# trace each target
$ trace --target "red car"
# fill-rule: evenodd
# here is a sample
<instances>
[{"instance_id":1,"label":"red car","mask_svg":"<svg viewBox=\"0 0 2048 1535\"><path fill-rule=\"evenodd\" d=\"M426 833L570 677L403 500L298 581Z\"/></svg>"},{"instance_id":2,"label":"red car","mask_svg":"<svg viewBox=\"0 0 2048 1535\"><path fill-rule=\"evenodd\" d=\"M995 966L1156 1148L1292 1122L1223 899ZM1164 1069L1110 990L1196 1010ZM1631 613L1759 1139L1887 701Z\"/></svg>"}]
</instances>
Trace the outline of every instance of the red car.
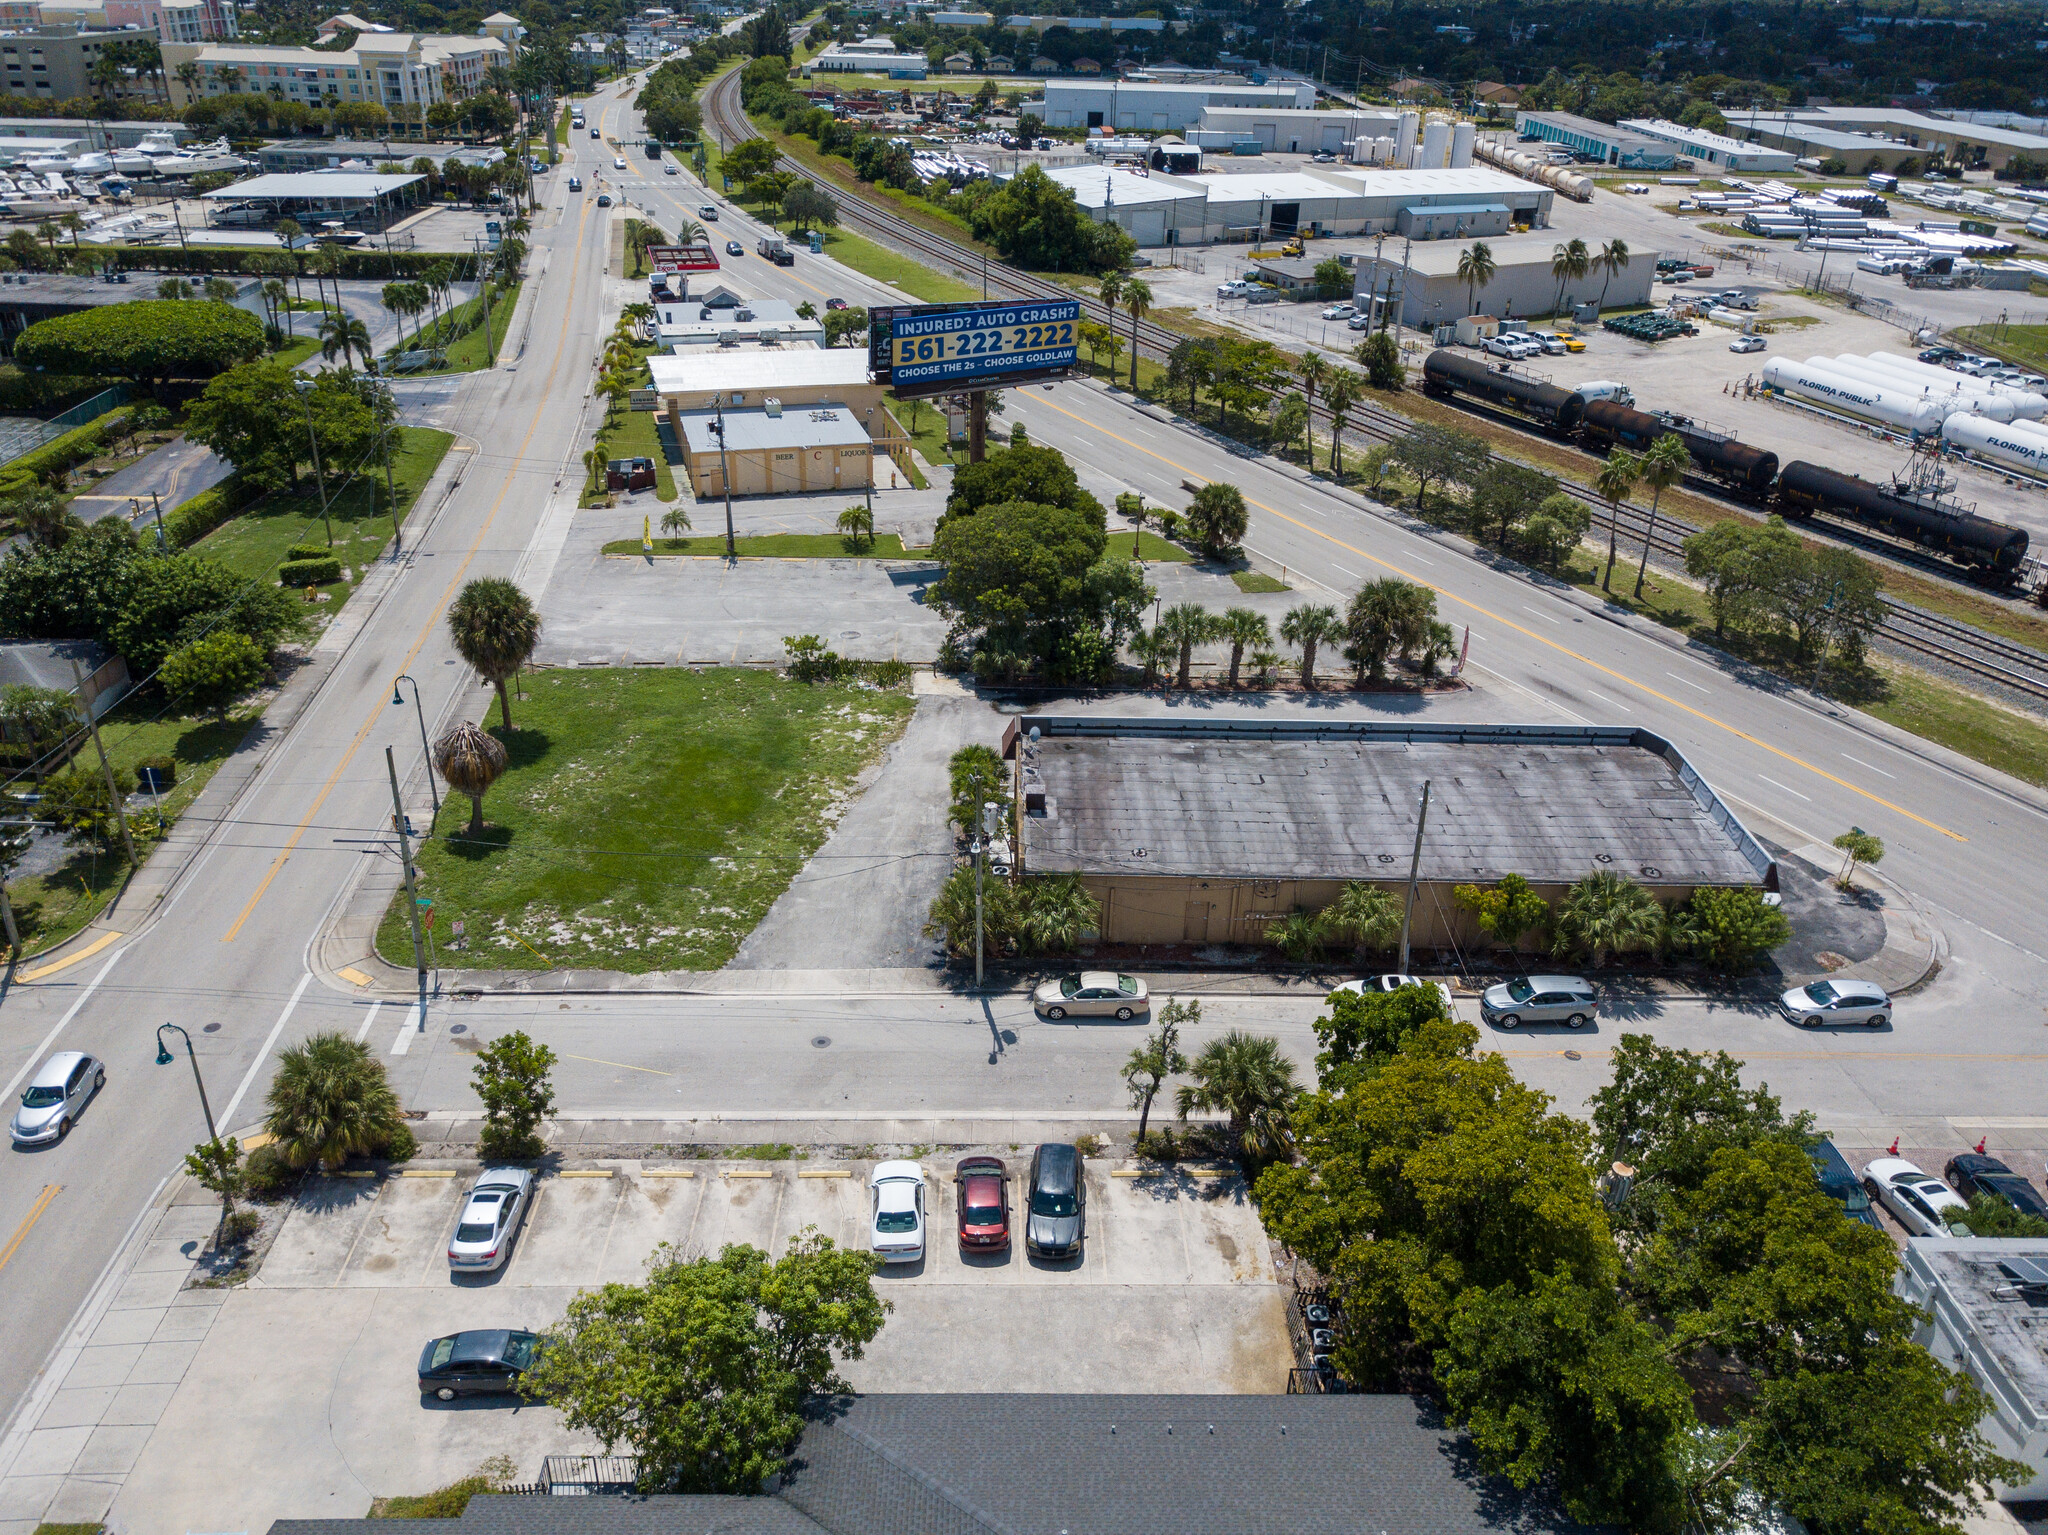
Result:
<instances>
[{"instance_id":1,"label":"red car","mask_svg":"<svg viewBox=\"0 0 2048 1535\"><path fill-rule=\"evenodd\" d=\"M1011 1240L1007 1169L1000 1159L988 1156L964 1158L956 1167L955 1183L959 1206L959 1243L963 1254L1007 1251Z\"/></svg>"}]
</instances>

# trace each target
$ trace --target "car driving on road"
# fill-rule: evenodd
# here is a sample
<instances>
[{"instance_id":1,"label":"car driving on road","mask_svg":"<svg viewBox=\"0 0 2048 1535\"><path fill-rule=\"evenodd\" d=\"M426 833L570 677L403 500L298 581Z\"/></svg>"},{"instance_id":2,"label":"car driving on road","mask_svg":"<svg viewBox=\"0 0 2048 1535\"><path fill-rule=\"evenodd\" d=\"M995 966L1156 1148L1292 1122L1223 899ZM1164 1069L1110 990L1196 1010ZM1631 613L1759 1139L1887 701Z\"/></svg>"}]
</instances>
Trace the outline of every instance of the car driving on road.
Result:
<instances>
[{"instance_id":1,"label":"car driving on road","mask_svg":"<svg viewBox=\"0 0 2048 1535\"><path fill-rule=\"evenodd\" d=\"M958 1240L962 1254L1006 1252L1011 1242L1007 1168L1000 1159L989 1155L963 1158L956 1166L955 1185L958 1201Z\"/></svg>"},{"instance_id":2,"label":"car driving on road","mask_svg":"<svg viewBox=\"0 0 2048 1535\"><path fill-rule=\"evenodd\" d=\"M1084 1248L1086 1191L1080 1152L1074 1144L1047 1142L1034 1150L1027 1179L1026 1246L1029 1255L1053 1260L1080 1256Z\"/></svg>"},{"instance_id":3,"label":"car driving on road","mask_svg":"<svg viewBox=\"0 0 2048 1535\"><path fill-rule=\"evenodd\" d=\"M21 1098L9 1128L14 1145L22 1146L47 1144L62 1140L105 1081L104 1065L94 1057L80 1051L63 1051L52 1055L32 1077Z\"/></svg>"},{"instance_id":4,"label":"car driving on road","mask_svg":"<svg viewBox=\"0 0 2048 1535\"><path fill-rule=\"evenodd\" d=\"M1033 994L1034 1007L1049 1019L1062 1019L1070 1014L1111 1016L1126 1021L1150 1006L1148 988L1142 979L1126 974L1096 971L1071 974L1042 983Z\"/></svg>"},{"instance_id":5,"label":"car driving on road","mask_svg":"<svg viewBox=\"0 0 2048 1535\"><path fill-rule=\"evenodd\" d=\"M877 1164L870 1177L871 1215L871 1250L885 1263L905 1263L920 1261L925 1256L925 1180L919 1164L909 1161L890 1161Z\"/></svg>"},{"instance_id":6,"label":"car driving on road","mask_svg":"<svg viewBox=\"0 0 2048 1535\"><path fill-rule=\"evenodd\" d=\"M744 256L745 252L744 246L737 240L727 240L725 247L725 253L730 256Z\"/></svg>"},{"instance_id":7,"label":"car driving on road","mask_svg":"<svg viewBox=\"0 0 2048 1535\"><path fill-rule=\"evenodd\" d=\"M1873 982L1851 979L1822 979L1784 993L1779 1000L1780 1011L1790 1021L1803 1027L1818 1027L1824 1024L1859 1024L1881 1028L1891 1022L1891 1002L1883 987Z\"/></svg>"},{"instance_id":8,"label":"car driving on road","mask_svg":"<svg viewBox=\"0 0 2048 1535\"><path fill-rule=\"evenodd\" d=\"M717 221L719 217L718 209L713 205L701 205L697 213L699 218L706 221Z\"/></svg>"},{"instance_id":9,"label":"car driving on road","mask_svg":"<svg viewBox=\"0 0 2048 1535\"><path fill-rule=\"evenodd\" d=\"M502 1266L509 1254L520 1224L529 1209L535 1187L535 1175L529 1168L495 1167L480 1172L468 1195L447 1252L451 1272L490 1272Z\"/></svg>"},{"instance_id":10,"label":"car driving on road","mask_svg":"<svg viewBox=\"0 0 2048 1535\"><path fill-rule=\"evenodd\" d=\"M1481 1015L1488 1024L1509 1031L1524 1023L1562 1023L1571 1030L1580 1028L1596 1014L1597 998L1591 984L1581 978L1549 975L1517 976L1488 989L1481 998Z\"/></svg>"},{"instance_id":11,"label":"car driving on road","mask_svg":"<svg viewBox=\"0 0 2048 1535\"><path fill-rule=\"evenodd\" d=\"M423 1349L417 1369L419 1390L445 1402L465 1394L517 1392L524 1372L532 1365L537 1342L535 1333L513 1330L470 1330L432 1340Z\"/></svg>"},{"instance_id":12,"label":"car driving on road","mask_svg":"<svg viewBox=\"0 0 2048 1535\"><path fill-rule=\"evenodd\" d=\"M1968 1204L1961 1196L1905 1159L1881 1157L1865 1165L1863 1183L1870 1196L1889 1210L1912 1235L1948 1235L1948 1219L1967 1216Z\"/></svg>"}]
</instances>

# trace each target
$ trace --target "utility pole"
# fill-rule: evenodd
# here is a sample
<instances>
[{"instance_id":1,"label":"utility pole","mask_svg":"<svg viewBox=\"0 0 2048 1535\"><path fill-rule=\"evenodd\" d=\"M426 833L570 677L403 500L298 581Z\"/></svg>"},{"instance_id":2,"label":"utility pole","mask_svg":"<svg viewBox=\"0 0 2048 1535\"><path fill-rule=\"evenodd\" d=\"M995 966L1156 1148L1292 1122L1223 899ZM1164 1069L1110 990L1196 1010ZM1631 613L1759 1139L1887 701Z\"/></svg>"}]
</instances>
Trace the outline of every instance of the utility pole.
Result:
<instances>
[{"instance_id":1,"label":"utility pole","mask_svg":"<svg viewBox=\"0 0 2048 1535\"><path fill-rule=\"evenodd\" d=\"M715 430L720 442L720 455L721 477L724 493L726 528L726 551L728 559L736 559L736 546L733 520L729 460L722 410L722 399L715 399L716 417Z\"/></svg>"},{"instance_id":2,"label":"utility pole","mask_svg":"<svg viewBox=\"0 0 2048 1535\"><path fill-rule=\"evenodd\" d=\"M398 839L404 873L404 882L417 970L419 1018L418 1030L424 1032L427 1003L427 965L419 917L416 874L412 860L406 819L396 775L393 749L387 745L386 756L394 806L394 826Z\"/></svg>"},{"instance_id":3,"label":"utility pole","mask_svg":"<svg viewBox=\"0 0 2048 1535\"><path fill-rule=\"evenodd\" d=\"M315 470L316 486L319 492L328 546L332 548L333 540L329 508L325 490L324 475L313 419L310 408L310 396L314 386L311 380L298 380L296 385L305 406L308 430Z\"/></svg>"},{"instance_id":4,"label":"utility pole","mask_svg":"<svg viewBox=\"0 0 2048 1535\"><path fill-rule=\"evenodd\" d=\"M1400 973L1407 974L1410 960L1410 935L1413 905L1416 897L1419 874L1419 862L1431 791L1431 780L1425 780L1422 790L1416 833L1406 894L1400 944Z\"/></svg>"},{"instance_id":5,"label":"utility pole","mask_svg":"<svg viewBox=\"0 0 2048 1535\"><path fill-rule=\"evenodd\" d=\"M160 496L157 491L152 491L152 500L158 535L160 552L168 552L167 536L164 525L161 511Z\"/></svg>"},{"instance_id":6,"label":"utility pole","mask_svg":"<svg viewBox=\"0 0 2048 1535\"><path fill-rule=\"evenodd\" d=\"M980 991L984 983L984 951L983 888L985 855L999 815L999 806L994 802L984 802L981 808L979 833L972 846L975 871L975 988Z\"/></svg>"},{"instance_id":7,"label":"utility pole","mask_svg":"<svg viewBox=\"0 0 2048 1535\"><path fill-rule=\"evenodd\" d=\"M136 853L121 797L117 789L94 715L84 692L85 678L75 655L71 660L78 702L95 745L114 812L119 825L123 842L131 868L138 867Z\"/></svg>"},{"instance_id":8,"label":"utility pole","mask_svg":"<svg viewBox=\"0 0 2048 1535\"><path fill-rule=\"evenodd\" d=\"M492 334L490 296L490 274L481 254L479 262L482 279L481 285L487 353L487 365L495 369L495 352Z\"/></svg>"},{"instance_id":9,"label":"utility pole","mask_svg":"<svg viewBox=\"0 0 2048 1535\"><path fill-rule=\"evenodd\" d=\"M987 399L985 390L976 390L969 393L969 463L981 463L985 460L987 427Z\"/></svg>"}]
</instances>

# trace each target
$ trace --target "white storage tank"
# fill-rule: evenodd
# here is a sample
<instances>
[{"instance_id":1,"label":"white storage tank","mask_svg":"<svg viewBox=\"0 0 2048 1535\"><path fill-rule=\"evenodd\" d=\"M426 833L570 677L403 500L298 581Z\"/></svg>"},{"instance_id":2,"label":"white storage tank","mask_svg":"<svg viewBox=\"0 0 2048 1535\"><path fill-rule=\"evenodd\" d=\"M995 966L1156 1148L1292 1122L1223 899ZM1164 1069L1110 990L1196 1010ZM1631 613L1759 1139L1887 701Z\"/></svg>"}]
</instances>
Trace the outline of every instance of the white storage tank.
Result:
<instances>
[{"instance_id":1,"label":"white storage tank","mask_svg":"<svg viewBox=\"0 0 2048 1535\"><path fill-rule=\"evenodd\" d=\"M1942 425L1942 411L1931 402L1907 395L1903 389L1887 390L1865 379L1854 378L1820 362L1802 363L1776 357L1766 364L1761 374L1766 385L1830 410L1920 436L1934 432Z\"/></svg>"},{"instance_id":2,"label":"white storage tank","mask_svg":"<svg viewBox=\"0 0 2048 1535\"><path fill-rule=\"evenodd\" d=\"M1883 389L1923 400L1934 407L1943 418L1957 413L1975 413L2000 422L2008 422L2015 418L2011 403L1990 394L1942 387L1939 383L1900 374L1864 356L1845 354L1837 357L1812 359L1815 363L1854 378L1864 379Z\"/></svg>"},{"instance_id":3,"label":"white storage tank","mask_svg":"<svg viewBox=\"0 0 2048 1535\"><path fill-rule=\"evenodd\" d=\"M1475 126L1469 122L1460 122L1454 125L1449 164L1451 168L1468 168L1472 165L1476 135Z\"/></svg>"},{"instance_id":4,"label":"white storage tank","mask_svg":"<svg viewBox=\"0 0 2048 1535\"><path fill-rule=\"evenodd\" d=\"M2020 469L2037 476L2048 477L2048 433L2030 423L1999 424L1976 416L1956 415L1944 422L1940 431L1944 440L1981 458Z\"/></svg>"},{"instance_id":5,"label":"white storage tank","mask_svg":"<svg viewBox=\"0 0 2048 1535\"><path fill-rule=\"evenodd\" d=\"M1880 350L1868 355L1870 361L1901 375L1933 380L1955 380L1965 393L1984 394L2011 402L2014 419L2037 420L2048 418L2048 398L2028 389L1956 373L1894 353Z\"/></svg>"},{"instance_id":6,"label":"white storage tank","mask_svg":"<svg viewBox=\"0 0 2048 1535\"><path fill-rule=\"evenodd\" d=\"M1447 160L1451 136L1451 124L1441 119L1433 119L1424 126L1421 155L1416 168L1427 169L1442 169Z\"/></svg>"},{"instance_id":7,"label":"white storage tank","mask_svg":"<svg viewBox=\"0 0 2048 1535\"><path fill-rule=\"evenodd\" d=\"M1413 111L1403 111L1398 118L1395 137L1396 147L1396 163L1406 165L1416 147L1421 121L1420 113Z\"/></svg>"}]
</instances>

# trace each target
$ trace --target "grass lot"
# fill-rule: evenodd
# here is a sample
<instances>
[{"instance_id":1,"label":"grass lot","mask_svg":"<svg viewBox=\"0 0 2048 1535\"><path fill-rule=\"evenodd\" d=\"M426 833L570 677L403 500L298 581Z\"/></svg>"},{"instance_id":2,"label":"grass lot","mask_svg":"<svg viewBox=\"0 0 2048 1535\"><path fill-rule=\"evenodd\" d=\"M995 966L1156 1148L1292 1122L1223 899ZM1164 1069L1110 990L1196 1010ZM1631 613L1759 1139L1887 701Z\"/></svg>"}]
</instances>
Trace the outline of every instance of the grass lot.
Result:
<instances>
[{"instance_id":1,"label":"grass lot","mask_svg":"<svg viewBox=\"0 0 2048 1535\"><path fill-rule=\"evenodd\" d=\"M1188 549L1146 529L1137 535L1135 557L1143 561L1159 563L1186 563L1194 560L1194 554ZM1129 555L1133 554L1132 533L1127 524L1113 524L1108 531L1108 552Z\"/></svg>"},{"instance_id":2,"label":"grass lot","mask_svg":"<svg viewBox=\"0 0 2048 1535\"><path fill-rule=\"evenodd\" d=\"M291 340L270 355L270 359L287 367L295 369L319 354L321 343L316 336L302 336L295 340Z\"/></svg>"},{"instance_id":3,"label":"grass lot","mask_svg":"<svg viewBox=\"0 0 2048 1535\"><path fill-rule=\"evenodd\" d=\"M897 533L878 534L872 542L864 539L856 549L848 538L835 532L812 534L791 533L737 537L734 545L740 558L853 558L904 559L921 558L923 552L904 548ZM723 557L726 543L722 531L679 538L656 537L653 541L656 556ZM605 555L638 556L644 554L639 539L609 541L602 547Z\"/></svg>"},{"instance_id":4,"label":"grass lot","mask_svg":"<svg viewBox=\"0 0 2048 1535\"><path fill-rule=\"evenodd\" d=\"M799 684L764 670L603 670L550 671L526 678L506 742L511 764L485 801L486 829L476 841L460 839L471 808L465 799L444 806L437 830L420 855L442 942L441 963L496 968L714 969L727 962L851 802L854 778L899 735L914 706L909 695L852 686ZM379 928L378 950L399 965L413 963L406 913L395 902ZM452 956L444 945L452 919L465 920L470 947Z\"/></svg>"},{"instance_id":5,"label":"grass lot","mask_svg":"<svg viewBox=\"0 0 2048 1535\"><path fill-rule=\"evenodd\" d=\"M272 582L288 548L295 544L324 544L328 541L317 495L294 496L287 492L264 497L197 543L195 550L250 578ZM382 474L373 481L366 473L330 500L329 517L333 526L335 552L344 564L345 578L324 588L330 602L322 611L332 616L392 536L390 512L375 505ZM392 481L397 490L402 522L455 439L449 433L423 428L403 428L393 453Z\"/></svg>"},{"instance_id":6,"label":"grass lot","mask_svg":"<svg viewBox=\"0 0 2048 1535\"><path fill-rule=\"evenodd\" d=\"M251 707L234 712L224 726L211 720L156 717L163 704L156 697L129 697L101 721L101 735L114 767L132 772L144 758L169 755L176 760L176 785L163 798L161 808L170 820L187 807L257 719L261 710ZM98 915L118 892L128 873L123 857L80 849L50 873L11 879L8 886L26 955L46 950L67 939ZM73 760L79 766L97 772L97 759L89 742ZM147 826L139 817L130 816L141 843Z\"/></svg>"},{"instance_id":7,"label":"grass lot","mask_svg":"<svg viewBox=\"0 0 2048 1535\"><path fill-rule=\"evenodd\" d=\"M1232 579L1241 592L1249 594L1271 594L1291 591L1292 587L1276 578L1259 571L1241 570L1232 572Z\"/></svg>"},{"instance_id":8,"label":"grass lot","mask_svg":"<svg viewBox=\"0 0 2048 1535\"><path fill-rule=\"evenodd\" d=\"M2016 366L2035 372L2048 372L2048 326L2005 325L1970 327L1954 333L1955 342L1964 348L1996 356Z\"/></svg>"},{"instance_id":9,"label":"grass lot","mask_svg":"<svg viewBox=\"0 0 2048 1535\"><path fill-rule=\"evenodd\" d=\"M847 231L834 229L824 233L825 253L860 273L895 287L926 303L979 300L980 288L940 274L907 257Z\"/></svg>"},{"instance_id":10,"label":"grass lot","mask_svg":"<svg viewBox=\"0 0 2048 1535\"><path fill-rule=\"evenodd\" d=\"M450 342L445 349L446 365L437 369L422 369L407 375L412 377L480 370L490 366L483 326L479 322L474 329ZM496 351L502 356L504 339L512 319L523 283L516 283L503 294L493 297L490 305L491 333ZM480 312L483 300L480 296L457 307L455 314L465 319Z\"/></svg>"},{"instance_id":11,"label":"grass lot","mask_svg":"<svg viewBox=\"0 0 2048 1535\"><path fill-rule=\"evenodd\" d=\"M626 410L619 413L620 418L607 428L608 456L612 458L648 457L655 461L657 480L656 497L666 504L677 500L679 492L670 464L661 445L655 412ZM586 476L585 489L580 504L585 506L602 505L607 497L604 491L590 489L591 477Z\"/></svg>"}]
</instances>

